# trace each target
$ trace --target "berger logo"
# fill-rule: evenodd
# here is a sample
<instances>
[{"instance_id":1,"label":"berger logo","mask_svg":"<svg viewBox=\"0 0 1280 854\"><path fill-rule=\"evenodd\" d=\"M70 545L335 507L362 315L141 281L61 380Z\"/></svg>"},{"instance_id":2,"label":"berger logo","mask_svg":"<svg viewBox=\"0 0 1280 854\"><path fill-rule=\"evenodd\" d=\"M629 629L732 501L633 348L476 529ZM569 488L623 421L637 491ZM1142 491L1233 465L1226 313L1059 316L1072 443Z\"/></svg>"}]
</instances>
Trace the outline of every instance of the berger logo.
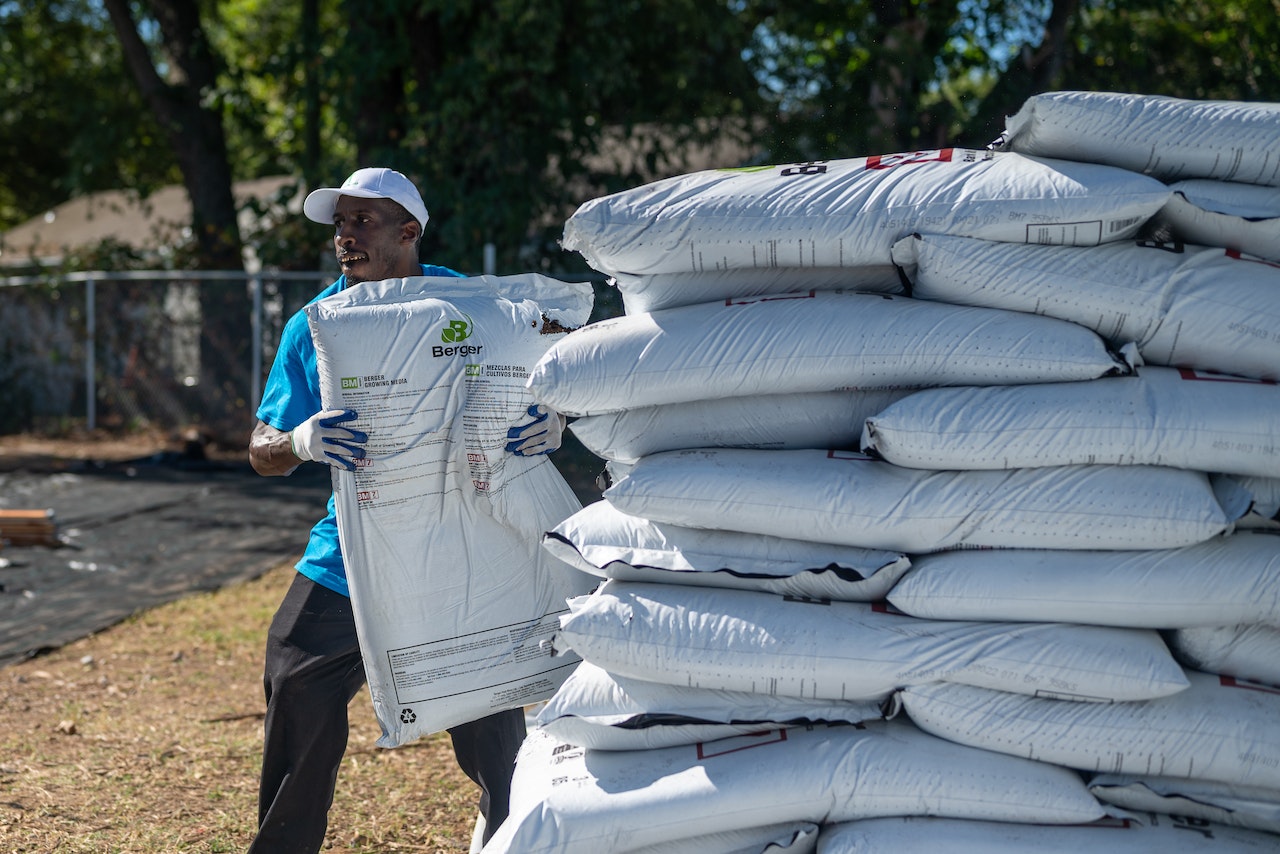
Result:
<instances>
[{"instance_id":1,"label":"berger logo","mask_svg":"<svg viewBox=\"0 0 1280 854\"><path fill-rule=\"evenodd\" d=\"M360 386L360 377L343 377L341 380L341 389L358 389Z\"/></svg>"},{"instance_id":2,"label":"berger logo","mask_svg":"<svg viewBox=\"0 0 1280 854\"><path fill-rule=\"evenodd\" d=\"M464 314L465 320L455 320L449 321L449 326L442 331L441 340L445 343L457 343L465 340L471 336L473 329L473 324L470 317Z\"/></svg>"},{"instance_id":3,"label":"berger logo","mask_svg":"<svg viewBox=\"0 0 1280 854\"><path fill-rule=\"evenodd\" d=\"M431 347L432 358L453 357L460 357L464 359L471 357L479 359L484 344L463 343L472 337L475 330L473 320L465 312L462 316L465 320L451 320L441 332L442 345L437 344ZM478 362L474 361L466 364L467 376L479 376L479 370L472 371L473 366L478 368Z\"/></svg>"}]
</instances>

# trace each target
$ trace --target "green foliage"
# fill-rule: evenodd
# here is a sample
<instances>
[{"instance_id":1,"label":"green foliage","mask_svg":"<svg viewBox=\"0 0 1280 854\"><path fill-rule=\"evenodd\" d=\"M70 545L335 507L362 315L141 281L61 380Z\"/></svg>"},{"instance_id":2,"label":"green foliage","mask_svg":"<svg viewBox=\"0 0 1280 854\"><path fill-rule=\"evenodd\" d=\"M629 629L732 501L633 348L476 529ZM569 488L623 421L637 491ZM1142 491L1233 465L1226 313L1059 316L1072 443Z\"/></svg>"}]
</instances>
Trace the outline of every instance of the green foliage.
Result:
<instances>
[{"instance_id":1,"label":"green foliage","mask_svg":"<svg viewBox=\"0 0 1280 854\"><path fill-rule=\"evenodd\" d=\"M461 5L450 0L393 0L373 6L350 0L343 6L351 25L333 59L340 67L358 70L336 96L353 107L342 115L358 149L358 166L386 162L419 180L432 215L423 246L428 258L464 269L477 268L485 242L498 246L500 267L511 268L518 246L532 244L535 257L546 242L535 226L560 224L584 198L680 170L670 166L673 153L686 143L715 133L724 119L744 115L755 97L753 82L739 54L745 35L741 22L721 4L693 0L580 0L530 4L521 0L489 0ZM590 159L603 148L608 134L639 147L633 164L606 170ZM695 124L704 117L716 120L712 125Z\"/></svg>"},{"instance_id":2,"label":"green foliage","mask_svg":"<svg viewBox=\"0 0 1280 854\"><path fill-rule=\"evenodd\" d=\"M322 93L332 93L343 85L348 73L332 60L346 28L338 0L295 0L289 3L272 0L222 0L212 8L206 23L211 43L226 62L227 70L218 84L236 179L295 173L315 180L315 175L338 171L354 158L354 144L339 129L339 104L332 98L322 100ZM314 97L315 114L307 112Z\"/></svg>"},{"instance_id":3,"label":"green foliage","mask_svg":"<svg viewBox=\"0 0 1280 854\"><path fill-rule=\"evenodd\" d=\"M421 184L432 218L423 242L424 259L477 272L486 242L498 246L500 270L586 271L579 258L558 251L562 221L589 198L685 170L690 147L731 136L756 163L798 161L952 145L983 146L1029 94L1056 88L1146 92L1198 98L1280 101L1280 0L738 0L383 0L199 0L200 18L221 70L202 102L216 107L227 136L233 178L297 175L299 190L339 181L354 168L379 163L400 168ZM0 1L0 230L74 195L105 188L151 189L181 180L169 142L134 87L101 0ZM268 215L245 239L269 266L312 267L325 246L326 230L303 220L289 196L270 201ZM159 69L169 67L154 18L142 26ZM199 263L194 247L178 247L169 266ZM131 266L108 247L91 260ZM135 12L167 5L135 2Z\"/></svg>"},{"instance_id":4,"label":"green foliage","mask_svg":"<svg viewBox=\"0 0 1280 854\"><path fill-rule=\"evenodd\" d=\"M132 246L111 238L106 238L94 244L76 248L64 256L57 272L68 273L79 271L119 271L153 269L158 266L156 258L150 254L141 252Z\"/></svg>"},{"instance_id":5,"label":"green foliage","mask_svg":"<svg viewBox=\"0 0 1280 854\"><path fill-rule=\"evenodd\" d=\"M782 3L771 0L742 0L742 15L752 24L754 33L748 54L757 75L776 106L776 119L766 132L774 162L820 159L936 147L948 144L972 116L979 99L1002 68L1010 38L1040 28L1050 3L991 0L926 2L922 0L804 0Z\"/></svg>"},{"instance_id":6,"label":"green foliage","mask_svg":"<svg viewBox=\"0 0 1280 854\"><path fill-rule=\"evenodd\" d=\"M300 183L284 186L275 197L260 202L251 200L243 209L252 212L257 224L244 232L245 245L252 248L263 268L280 270L311 271L318 269L322 257L331 256L331 247L323 242L328 230L289 209L290 201L303 189Z\"/></svg>"},{"instance_id":7,"label":"green foliage","mask_svg":"<svg viewBox=\"0 0 1280 854\"><path fill-rule=\"evenodd\" d=\"M0 173L0 229L25 221L76 194L128 186L145 192L177 178L172 154L132 86L122 85L123 65L115 36L99 5L85 0L44 0L34 3L0 3L0 159L6 166Z\"/></svg>"},{"instance_id":8,"label":"green foliage","mask_svg":"<svg viewBox=\"0 0 1280 854\"><path fill-rule=\"evenodd\" d=\"M1081 15L1070 61L1064 76L1072 88L1150 93L1193 99L1246 100L1280 102L1280 0L1180 0L1168 3L1134 3L1123 0L1094 0Z\"/></svg>"}]
</instances>

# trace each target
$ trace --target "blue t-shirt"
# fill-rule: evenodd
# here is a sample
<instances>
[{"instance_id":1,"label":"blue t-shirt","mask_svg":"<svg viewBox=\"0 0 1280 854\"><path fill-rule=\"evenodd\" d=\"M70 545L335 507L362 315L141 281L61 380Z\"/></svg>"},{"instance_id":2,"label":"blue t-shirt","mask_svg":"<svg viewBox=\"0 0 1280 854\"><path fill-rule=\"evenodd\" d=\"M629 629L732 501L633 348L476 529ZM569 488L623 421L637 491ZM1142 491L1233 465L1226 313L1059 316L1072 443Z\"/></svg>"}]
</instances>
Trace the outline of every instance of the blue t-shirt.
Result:
<instances>
[{"instance_id":1,"label":"blue t-shirt","mask_svg":"<svg viewBox=\"0 0 1280 854\"><path fill-rule=\"evenodd\" d=\"M305 312L300 310L286 322L256 416L259 420L281 431L291 431L322 408L316 355ZM334 499L331 494L327 504L327 515L313 527L305 552L296 567L299 572L326 588L350 596L340 549ZM424 276L464 277L461 273L445 267L420 264ZM319 293L311 302L336 294L346 287L345 276Z\"/></svg>"}]
</instances>

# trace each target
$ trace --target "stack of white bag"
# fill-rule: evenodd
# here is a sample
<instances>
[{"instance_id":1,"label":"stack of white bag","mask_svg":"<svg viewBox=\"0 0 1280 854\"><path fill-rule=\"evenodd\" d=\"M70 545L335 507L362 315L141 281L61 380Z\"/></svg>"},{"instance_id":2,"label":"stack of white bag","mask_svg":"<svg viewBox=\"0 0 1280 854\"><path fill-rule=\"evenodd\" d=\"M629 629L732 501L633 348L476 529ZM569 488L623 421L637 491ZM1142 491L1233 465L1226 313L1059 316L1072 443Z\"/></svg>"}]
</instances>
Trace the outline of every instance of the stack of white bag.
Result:
<instances>
[{"instance_id":1,"label":"stack of white bag","mask_svg":"<svg viewBox=\"0 0 1280 854\"><path fill-rule=\"evenodd\" d=\"M1157 177L1170 185L1173 195L1156 218L1178 240L1194 244L1224 247L1272 260L1280 260L1280 136L1280 103L1193 101L1167 97L1078 91L1048 93L1031 97L1006 124L1006 130L994 148L1045 157L1056 157L1117 166Z\"/></svg>"},{"instance_id":2,"label":"stack of white bag","mask_svg":"<svg viewBox=\"0 0 1280 854\"><path fill-rule=\"evenodd\" d=\"M1008 150L1080 156L1178 181L1174 198L1154 220L1175 237L1204 244L1122 244L1083 251L1057 247L1017 247L925 234L905 239L893 248L917 298L1038 313L1090 327L1112 343L1134 342L1147 365L1128 377L1062 386L1026 386L992 398L989 389L931 389L896 402L866 422L862 447L901 466L978 469L1058 465L1083 459L1207 471L1224 501L1238 488L1251 500L1251 511L1226 535L1188 547L1134 553L1037 551L921 555L888 599L904 612L937 619L1064 620L1069 622L1162 628L1175 656L1189 669L1190 689L1168 698L1102 706L940 685L906 688L900 696L907 714L925 730L958 742L1089 771L1091 791L1108 804L1280 833L1280 739L1274 729L1280 698L1280 537L1275 536L1280 473L1280 267L1280 205L1280 105L1204 103L1093 93L1058 93L1034 98L1010 121L1004 144ZM1269 217L1234 220L1187 210L1187 187L1272 201Z\"/></svg>"},{"instance_id":3,"label":"stack of white bag","mask_svg":"<svg viewBox=\"0 0 1280 854\"><path fill-rule=\"evenodd\" d=\"M1158 709L1202 690L1201 673L1185 673L1156 629L1252 620L1276 610L1277 570L1264 533L1225 536L1273 479L1252 469L1265 452L1214 444L1259 445L1274 428L1249 417L1260 382L1215 384L1227 397L1193 404L1190 442L1090 451L1095 434L1073 422L1043 444L1063 456L972 467L899 464L861 443L867 422L921 395L1091 389L1141 402L1162 373L1155 347L1177 353L1214 334L1199 327L1200 308L1160 329L1169 307L1135 298L1153 321L1122 335L1032 307L922 296L918 265L902 261L917 235L1013 250L1103 253L1124 246L1169 203L1169 188L1131 168L1020 155L952 150L759 170L697 173L586 203L566 226L565 244L616 279L628 314L572 332L537 362L529 382L534 398L576 417L571 429L608 464L615 481L603 498L549 531L543 545L563 561L608 581L594 594L573 600L552 643L584 660L545 707L518 763L510 816L485 852L536 851L875 851L947 840L968 850L1079 850L1107 827L1109 850L1181 850L1187 823L1170 825L1168 800L1133 795L1167 779L1082 778L1099 764L1007 747L1018 731L998 718L970 728L910 712L935 695L976 697L975 715L1007 698L1066 710ZM993 555L1062 560L1044 575L1091 585L1101 578L1153 608L1131 604L1101 608L1095 595L1070 614L1047 607L969 617L911 613L892 598L928 561ZM1233 789L1211 775L1173 794L1190 801L1217 785L1216 811L1194 824L1222 851L1268 850L1276 843L1263 819L1242 830L1211 824L1264 813L1271 780ZM1280 755L1265 726L1245 735L1239 707L1219 706L1230 721L1216 730L1261 770ZM1161 583L1162 557L1197 553L1214 552L1215 570L1187 597ZM1203 758L1155 736L1139 747L1146 767L1174 769ZM1221 582L1239 555L1213 551L1227 541L1250 559L1249 581ZM1142 422L1135 411L1120 442L1185 427ZM1257 366L1278 363L1246 342L1226 351ZM1193 363L1200 373L1240 373L1233 363ZM1233 433L1204 442L1202 432L1227 426ZM1107 562L1137 561L1110 576ZM1142 724L1159 733L1159 714Z\"/></svg>"}]
</instances>

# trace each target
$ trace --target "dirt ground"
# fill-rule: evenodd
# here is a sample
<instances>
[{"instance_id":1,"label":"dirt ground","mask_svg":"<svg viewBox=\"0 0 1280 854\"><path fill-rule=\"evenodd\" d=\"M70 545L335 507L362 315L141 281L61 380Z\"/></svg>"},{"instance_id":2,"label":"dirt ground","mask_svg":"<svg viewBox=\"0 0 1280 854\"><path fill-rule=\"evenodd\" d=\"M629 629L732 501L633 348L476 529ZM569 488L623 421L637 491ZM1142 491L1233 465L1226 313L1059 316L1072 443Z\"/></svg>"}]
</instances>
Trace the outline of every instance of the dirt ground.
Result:
<instances>
[{"instance_id":1,"label":"dirt ground","mask_svg":"<svg viewBox=\"0 0 1280 854\"><path fill-rule=\"evenodd\" d=\"M316 478L259 478L248 469L243 449L192 448L164 436L50 438L0 437L0 507L52 507L63 544L0 549L0 852L45 852L232 852L246 849L256 822L256 792L263 709L261 666L265 629L293 574L292 565L328 494L328 476L318 465ZM331 816L327 848L355 852L466 852L476 813L474 786L459 772L443 733L391 751L373 747L379 732L366 691L352 700L352 734Z\"/></svg>"},{"instance_id":2,"label":"dirt ground","mask_svg":"<svg viewBox=\"0 0 1280 854\"><path fill-rule=\"evenodd\" d=\"M39 656L0 668L0 850L10 854L154 854L174 852L242 852L248 847L257 818L256 799L264 705L261 683L262 644L272 612L294 575L287 563L254 580L186 597L143 612L105 630ZM468 851L476 810L476 790L455 765L447 735L436 735L391 751L373 746L380 733L367 692L361 692L351 703L352 732L331 811L326 850L366 853Z\"/></svg>"},{"instance_id":3,"label":"dirt ground","mask_svg":"<svg viewBox=\"0 0 1280 854\"><path fill-rule=\"evenodd\" d=\"M245 446L225 447L179 434L94 435L64 437L0 436L0 508L54 510L57 546L0 546L0 852L75 854L244 851L254 828L264 706L261 681L262 651L268 624L294 573L292 567L332 488L325 466L302 467L289 478L262 478L250 470ZM447 734L441 733L389 751L373 746L380 734L367 689L351 701L352 731L331 814L326 849L366 854L468 852L477 811L475 786L458 770ZM584 504L599 499L597 477L604 466L569 433L553 460Z\"/></svg>"}]
</instances>

